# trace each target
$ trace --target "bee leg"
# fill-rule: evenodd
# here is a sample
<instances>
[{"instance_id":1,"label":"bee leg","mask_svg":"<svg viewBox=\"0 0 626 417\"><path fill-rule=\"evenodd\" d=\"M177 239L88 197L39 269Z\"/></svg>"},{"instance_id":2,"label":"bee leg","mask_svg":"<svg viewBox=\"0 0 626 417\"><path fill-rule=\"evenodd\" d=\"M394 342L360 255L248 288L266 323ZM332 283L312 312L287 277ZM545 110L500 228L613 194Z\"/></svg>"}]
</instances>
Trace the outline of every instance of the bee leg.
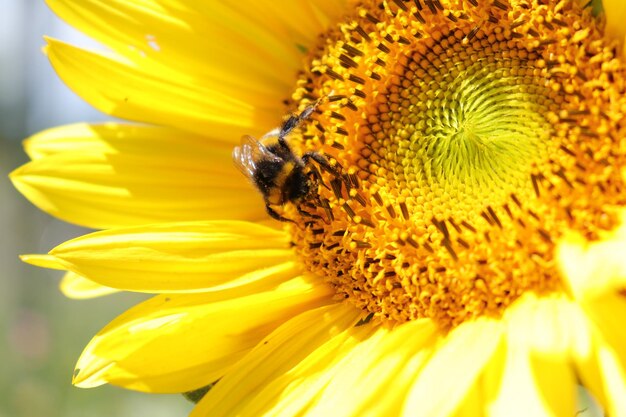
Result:
<instances>
[{"instance_id":1,"label":"bee leg","mask_svg":"<svg viewBox=\"0 0 626 417\"><path fill-rule=\"evenodd\" d=\"M321 208L325 211L326 219L322 216L305 212L305 213L300 212L304 216L311 217L320 220L325 221L323 222L330 225L330 221L334 220L334 217L328 201L327 199L323 199L316 195L314 199L314 204L310 202L302 203L307 207L314 209Z\"/></svg>"},{"instance_id":2,"label":"bee leg","mask_svg":"<svg viewBox=\"0 0 626 417\"><path fill-rule=\"evenodd\" d=\"M299 122L303 120L308 118L314 111L319 103L318 99L316 102L311 105L310 105L303 110L298 116L298 120Z\"/></svg>"},{"instance_id":3,"label":"bee leg","mask_svg":"<svg viewBox=\"0 0 626 417\"><path fill-rule=\"evenodd\" d=\"M323 179L318 169L313 166L312 165L308 174L311 178L311 180L315 181L317 184L321 184L326 189L330 190L330 189L323 181Z\"/></svg>"},{"instance_id":4,"label":"bee leg","mask_svg":"<svg viewBox=\"0 0 626 417\"><path fill-rule=\"evenodd\" d=\"M283 137L286 136L304 120L310 117L311 115L317 107L321 100L321 98L305 108L300 114L296 115L290 115L288 119L284 122L280 130L279 137Z\"/></svg>"},{"instance_id":5,"label":"bee leg","mask_svg":"<svg viewBox=\"0 0 626 417\"><path fill-rule=\"evenodd\" d=\"M295 223L293 220L286 218L282 216L273 209L271 207L269 203L266 203L266 212L273 218L279 221L284 222L290 222Z\"/></svg>"},{"instance_id":6,"label":"bee leg","mask_svg":"<svg viewBox=\"0 0 626 417\"><path fill-rule=\"evenodd\" d=\"M334 220L334 216L330 206L329 201L328 199L320 199L318 196L319 204L322 207L326 213L328 219L327 224L328 224Z\"/></svg>"},{"instance_id":7,"label":"bee leg","mask_svg":"<svg viewBox=\"0 0 626 417\"><path fill-rule=\"evenodd\" d=\"M300 214L304 217L306 217L316 219L322 219L322 217L318 215L310 213L304 210L299 206L297 206L297 209Z\"/></svg>"},{"instance_id":8,"label":"bee leg","mask_svg":"<svg viewBox=\"0 0 626 417\"><path fill-rule=\"evenodd\" d=\"M331 166L327 159L323 156L315 152L306 152L301 159L306 165L311 159L318 163L323 169L332 174L339 177L339 172L335 168Z\"/></svg>"},{"instance_id":9,"label":"bee leg","mask_svg":"<svg viewBox=\"0 0 626 417\"><path fill-rule=\"evenodd\" d=\"M282 137L283 138L289 134L300 122L301 120L300 116L294 115L290 115L288 119L284 122L280 129L279 136L279 141Z\"/></svg>"}]
</instances>

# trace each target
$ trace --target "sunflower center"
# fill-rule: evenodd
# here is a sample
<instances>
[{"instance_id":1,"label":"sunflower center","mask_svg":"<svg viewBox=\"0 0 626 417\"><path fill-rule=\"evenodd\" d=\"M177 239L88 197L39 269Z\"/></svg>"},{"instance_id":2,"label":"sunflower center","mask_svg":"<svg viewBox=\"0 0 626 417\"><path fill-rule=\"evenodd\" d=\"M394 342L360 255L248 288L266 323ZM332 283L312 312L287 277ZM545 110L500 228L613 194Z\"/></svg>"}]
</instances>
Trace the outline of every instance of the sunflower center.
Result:
<instances>
[{"instance_id":1,"label":"sunflower center","mask_svg":"<svg viewBox=\"0 0 626 417\"><path fill-rule=\"evenodd\" d=\"M564 290L554 256L556 240L568 229L576 229L592 239L617 225L616 209L624 205L622 173L625 130L624 67L590 13L575 1L510 0L450 2L442 0L414 1L364 2L355 7L354 13L325 34L306 67L293 97L302 110L314 100L322 100L309 120L288 141L301 152L316 152L326 157L333 169L312 163L308 166L317 185L300 205L285 205L284 215L297 223L290 227L295 248L307 266L335 287L337 294L384 321L394 324L427 316L446 328L481 315L497 315L526 290L540 293Z\"/></svg>"},{"instance_id":2,"label":"sunflower center","mask_svg":"<svg viewBox=\"0 0 626 417\"><path fill-rule=\"evenodd\" d=\"M533 166L546 158L551 128L543 115L556 104L541 77L532 77L532 71L537 65L538 56L510 42L494 42L489 49L484 48L482 33L463 45L468 33L456 30L428 47L441 47L440 55L425 56L418 52L393 66L401 85L390 85L383 93L385 104L374 103L369 113L375 117L361 131L366 145L376 153L375 161L368 168L374 182L382 175L388 179L384 187L389 192L390 188L405 189L406 203L414 218L449 217L483 210L484 202L496 207L507 201L512 192L523 190L530 191L530 172ZM462 53L464 58L455 56Z\"/></svg>"}]
</instances>

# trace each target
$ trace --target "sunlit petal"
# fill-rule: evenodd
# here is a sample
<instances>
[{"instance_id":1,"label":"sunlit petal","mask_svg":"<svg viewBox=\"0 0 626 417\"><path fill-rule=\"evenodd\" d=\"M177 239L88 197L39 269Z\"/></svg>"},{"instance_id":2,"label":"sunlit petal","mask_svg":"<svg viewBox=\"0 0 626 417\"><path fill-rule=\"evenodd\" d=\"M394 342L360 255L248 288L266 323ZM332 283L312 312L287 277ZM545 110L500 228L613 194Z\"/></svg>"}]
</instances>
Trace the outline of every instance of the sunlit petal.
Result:
<instances>
[{"instance_id":1,"label":"sunlit petal","mask_svg":"<svg viewBox=\"0 0 626 417\"><path fill-rule=\"evenodd\" d=\"M94 298L118 292L120 290L113 288L104 286L92 281L72 272L67 272L61 281L59 286L62 293L69 298L76 299L87 299Z\"/></svg>"},{"instance_id":2,"label":"sunlit petal","mask_svg":"<svg viewBox=\"0 0 626 417\"><path fill-rule=\"evenodd\" d=\"M196 290L210 290L214 291L244 286L248 289L271 286L298 275L301 271L292 252L288 247L288 239L284 232L253 223L232 221L215 221L190 223L170 223L120 229L98 232L74 239L58 246L50 252L66 269L106 286L133 291L156 292L188 292Z\"/></svg>"},{"instance_id":3,"label":"sunlit petal","mask_svg":"<svg viewBox=\"0 0 626 417\"><path fill-rule=\"evenodd\" d=\"M163 295L157 296L131 309L113 321L94 337L83 353L76 366L74 384L83 387L90 387L108 383L138 390L153 392L181 392L199 388L217 380L264 337L289 317L317 307L331 303L331 294L327 286L309 279L298 278L284 284L273 290L242 297L203 294Z\"/></svg>"},{"instance_id":4,"label":"sunlit petal","mask_svg":"<svg viewBox=\"0 0 626 417\"><path fill-rule=\"evenodd\" d=\"M575 411L576 382L574 373L570 365L570 348L573 339L570 320L568 302L560 298L538 299L530 294L517 301L505 318L508 328L506 342L498 351L486 372L485 383L488 399L488 415L532 416L551 416L572 415Z\"/></svg>"},{"instance_id":5,"label":"sunlit petal","mask_svg":"<svg viewBox=\"0 0 626 417\"><path fill-rule=\"evenodd\" d=\"M611 291L615 291L626 287L626 237L626 226L622 225L613 232L609 233L602 241L589 242L581 236L570 232L559 246L559 262L565 276L573 294L578 300L590 299Z\"/></svg>"},{"instance_id":6,"label":"sunlit petal","mask_svg":"<svg viewBox=\"0 0 626 417\"><path fill-rule=\"evenodd\" d=\"M70 222L94 228L103 228L166 221L180 221L214 219L259 219L265 217L261 198L246 178L238 173L231 160L232 146L222 142L209 140L171 129L113 124L99 125L72 125L43 132L26 141L26 148L34 160L12 172L11 178L15 186L31 201L45 211Z\"/></svg>"},{"instance_id":7,"label":"sunlit petal","mask_svg":"<svg viewBox=\"0 0 626 417\"><path fill-rule=\"evenodd\" d=\"M315 397L318 389L326 385L335 371L333 365L345 357L360 342L367 339L372 332L371 328L351 329L360 313L351 306L335 305L304 313L290 320L270 334L220 381L199 404L192 414L193 417L206 416L214 417L236 415L246 416L279 415L284 412L294 416L298 410L305 409ZM287 402L280 401L285 395Z\"/></svg>"}]
</instances>

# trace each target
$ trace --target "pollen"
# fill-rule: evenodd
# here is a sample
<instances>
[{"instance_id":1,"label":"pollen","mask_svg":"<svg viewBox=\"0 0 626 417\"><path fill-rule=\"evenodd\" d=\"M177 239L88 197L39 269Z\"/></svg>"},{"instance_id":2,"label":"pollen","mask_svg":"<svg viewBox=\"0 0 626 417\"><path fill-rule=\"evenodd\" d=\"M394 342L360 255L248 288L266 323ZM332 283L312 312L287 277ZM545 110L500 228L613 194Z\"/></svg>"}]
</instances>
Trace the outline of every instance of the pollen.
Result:
<instances>
[{"instance_id":1,"label":"pollen","mask_svg":"<svg viewBox=\"0 0 626 417\"><path fill-rule=\"evenodd\" d=\"M295 249L309 270L326 279L338 295L390 325L426 317L447 328L482 315L497 316L524 292L546 293L565 290L555 260L555 246L566 230L575 230L593 240L615 227L626 199L622 169L626 152L625 66L617 54L617 45L604 36L602 24L580 1L500 0L395 0L358 3L353 13L323 34L300 77L292 99L302 108L321 99L312 116L288 141L301 152L316 152L326 157L332 169L319 169L314 195L290 214L297 222L288 225Z\"/></svg>"}]
</instances>

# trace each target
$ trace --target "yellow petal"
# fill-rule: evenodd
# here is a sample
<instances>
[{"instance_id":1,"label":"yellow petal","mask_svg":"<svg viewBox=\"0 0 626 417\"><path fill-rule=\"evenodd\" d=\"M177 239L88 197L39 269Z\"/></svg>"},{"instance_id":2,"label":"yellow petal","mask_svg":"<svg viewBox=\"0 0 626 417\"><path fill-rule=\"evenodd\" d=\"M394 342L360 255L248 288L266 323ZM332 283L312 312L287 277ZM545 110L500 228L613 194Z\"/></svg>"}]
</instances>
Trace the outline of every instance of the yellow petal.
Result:
<instances>
[{"instance_id":1,"label":"yellow petal","mask_svg":"<svg viewBox=\"0 0 626 417\"><path fill-rule=\"evenodd\" d=\"M269 121L275 122L283 111L280 103L289 93L304 54L303 49L309 48L330 21L346 10L344 1L318 1L302 0L286 2L276 2L267 0L218 3L186 2L175 1L165 2L145 1L140 4L121 0L103 2L92 0L47 0L52 9L73 26L108 45L139 67L156 66L169 73L169 79L183 79L201 89L209 90L215 95L234 98L259 109L271 108L273 116ZM261 121L258 117L244 122L243 126L256 127ZM227 109L213 108L215 114L231 115ZM216 59L198 59L198 57L216 57ZM271 126L259 126L266 129Z\"/></svg>"},{"instance_id":2,"label":"yellow petal","mask_svg":"<svg viewBox=\"0 0 626 417\"><path fill-rule=\"evenodd\" d=\"M304 414L314 416L334 415L355 417L364 415L387 416L400 415L404 401L414 379L433 353L438 339L441 335L431 320L424 319L405 323L391 330L381 329L372 337L362 342L336 366L335 373L323 391ZM351 396L350 401L346 401L346 387L355 395Z\"/></svg>"},{"instance_id":3,"label":"yellow petal","mask_svg":"<svg viewBox=\"0 0 626 417\"><path fill-rule=\"evenodd\" d=\"M191 156L196 152L207 154L206 137L191 134L172 129L109 122L97 124L77 123L47 129L31 136L23 142L24 149L31 159L39 159L59 154L80 153L96 153L106 155L113 155L121 153L137 154L143 152L153 152L150 145L152 144L161 149L164 154L172 152L180 157Z\"/></svg>"},{"instance_id":4,"label":"yellow petal","mask_svg":"<svg viewBox=\"0 0 626 417\"><path fill-rule=\"evenodd\" d=\"M50 252L66 269L106 286L127 290L149 292L186 292L196 290L223 290L236 287L248 287L248 291L260 288L268 288L299 274L300 269L292 251L288 246L288 237L284 232L254 223L233 221L211 221L213 222L172 223L117 229L92 233L63 243Z\"/></svg>"},{"instance_id":5,"label":"yellow petal","mask_svg":"<svg viewBox=\"0 0 626 417\"><path fill-rule=\"evenodd\" d=\"M608 35L619 40L624 48L625 45L626 27L626 3L622 0L602 0L602 5L605 12L606 20L606 31Z\"/></svg>"},{"instance_id":6,"label":"yellow petal","mask_svg":"<svg viewBox=\"0 0 626 417\"><path fill-rule=\"evenodd\" d=\"M625 417L626 413L626 375L623 356L626 351L626 346L622 345L615 346L610 344L606 338L607 332L602 332L595 324L585 317L577 323L576 329L579 342L574 350L574 363L576 367L576 371L582 383L592 393L594 397L603 407L607 415ZM584 317L582 311L579 315ZM620 329L619 333L623 333Z\"/></svg>"},{"instance_id":7,"label":"yellow petal","mask_svg":"<svg viewBox=\"0 0 626 417\"><path fill-rule=\"evenodd\" d=\"M289 93L304 54L303 49L309 48L323 29L332 19L345 11L345 2L291 1L287 2L249 1L204 4L175 1L165 3L148 1L141 4L119 0L104 2L92 0L47 0L52 9L70 24L104 43L148 73L148 68L155 67L170 73L169 79L183 79L218 96L235 98L258 109L271 109L274 123L283 111L279 104ZM259 125L258 117L242 125L251 128ZM218 59L198 59L198 57L215 57ZM208 112L220 115L207 107Z\"/></svg>"},{"instance_id":8,"label":"yellow petal","mask_svg":"<svg viewBox=\"0 0 626 417\"><path fill-rule=\"evenodd\" d=\"M454 415L454 417L482 417L486 415L486 410L484 386L482 374L481 376L466 395L462 403Z\"/></svg>"},{"instance_id":9,"label":"yellow petal","mask_svg":"<svg viewBox=\"0 0 626 417\"><path fill-rule=\"evenodd\" d=\"M195 411L193 416L215 416L238 415L242 416L325 415L357 416L366 415L390 416L399 414L414 379L418 376L418 382L413 388L413 399L420 400L418 392L426 387L425 394L428 398L419 404L419 410L437 410L426 415L446 415L443 408L454 409L454 400L451 407L443 406L437 398L430 398L428 394L435 395L439 388L450 385L457 372L462 375L461 380L468 381L459 388L441 389L448 394L447 400L456 399L458 403L464 398L458 391L469 390L472 382L478 377L483 365L500 339L494 323L478 323L451 336L440 351L431 356L436 350L437 330L430 320L421 320L400 326L392 331L381 329L375 334L361 340L343 353L335 353L334 339L307 357L296 367L265 386L257 396L250 398L248 391L236 394L249 375L258 375L257 369L243 368L237 380L230 380L228 374ZM461 367L451 366L439 378L435 374L445 368L444 363L452 358L463 363ZM490 336L493 343L483 349L483 343L476 343L476 337ZM350 401L345 401L345 386L359 395L351 396ZM406 410L408 415L415 415L415 410L410 399ZM232 385L219 392L219 385L228 380ZM476 348L468 353L466 347L471 341ZM223 408L225 401L233 403L232 407ZM259 363L268 363L270 359L262 358ZM436 382L438 378L446 383L439 386ZM257 387L259 381L250 381ZM459 355L459 350L463 351L464 355ZM265 365L271 368L278 365ZM279 375L284 372L273 371Z\"/></svg>"},{"instance_id":10,"label":"yellow petal","mask_svg":"<svg viewBox=\"0 0 626 417\"><path fill-rule=\"evenodd\" d=\"M515 410L520 410L519 415L548 415L552 416L571 415L574 409L575 383L573 372L603 406L609 415L621 415L617 410L626 410L624 404L626 386L624 378L617 384L618 378L624 376L624 367L619 358L620 352L626 352L618 317L624 317L626 310L612 306L610 301L604 300L614 325L603 332L591 322L588 314L582 310L580 305L563 296L540 297L526 296L513 305L504 318L508 326L507 349L501 349L485 375L486 390L492 399L498 397L488 406L492 415L517 415Z\"/></svg>"},{"instance_id":11,"label":"yellow petal","mask_svg":"<svg viewBox=\"0 0 626 417\"><path fill-rule=\"evenodd\" d=\"M92 387L107 383L147 392L181 392L200 388L218 379L264 337L289 318L308 310L332 303L332 290L317 279L296 278L273 290L238 298L232 298L214 294L159 295L129 310L108 325L92 339L78 361L73 384L83 387Z\"/></svg>"},{"instance_id":12,"label":"yellow petal","mask_svg":"<svg viewBox=\"0 0 626 417\"><path fill-rule=\"evenodd\" d=\"M626 261L624 255L626 251L626 214L623 213L622 225L596 242L588 242L580 236L569 235L561 245L558 253L562 269L569 285L578 303L590 321L601 335L600 339L615 351L623 366L626 366L626 334L622 331L623 319L626 315Z\"/></svg>"},{"instance_id":13,"label":"yellow petal","mask_svg":"<svg viewBox=\"0 0 626 417\"><path fill-rule=\"evenodd\" d=\"M487 416L546 416L553 417L569 415L575 415L575 381L571 369L563 363L547 363L531 360L529 352L509 344L507 351L501 357L497 356L492 365L494 369L487 372L491 395L489 399ZM567 410L570 414L558 414L562 410ZM562 402L560 404L549 400L555 400ZM547 395L549 399L543 397Z\"/></svg>"},{"instance_id":14,"label":"yellow petal","mask_svg":"<svg viewBox=\"0 0 626 417\"><path fill-rule=\"evenodd\" d=\"M498 321L490 319L480 319L475 321L462 324L447 335L442 344L438 347L429 361L416 377L410 393L404 408L403 416L411 416L418 413L428 416L449 416L457 409L476 383L480 375L502 342L502 327Z\"/></svg>"},{"instance_id":15,"label":"yellow petal","mask_svg":"<svg viewBox=\"0 0 626 417\"><path fill-rule=\"evenodd\" d=\"M557 255L564 276L575 298L581 301L588 300L608 292L617 290L626 287L626 236L626 227L624 221L621 226L599 241L589 242L582 236L571 232L559 244Z\"/></svg>"},{"instance_id":16,"label":"yellow petal","mask_svg":"<svg viewBox=\"0 0 626 417\"><path fill-rule=\"evenodd\" d=\"M600 370L602 374L607 401L604 405L607 415L615 417L622 417L626 416L626 373L623 362L619 360L614 350L606 348L606 345L602 345L598 350L598 359Z\"/></svg>"},{"instance_id":17,"label":"yellow petal","mask_svg":"<svg viewBox=\"0 0 626 417\"><path fill-rule=\"evenodd\" d=\"M111 294L119 291L120 290L104 286L80 276L72 272L67 272L64 276L60 283L60 289L63 294L69 298L76 299L88 299Z\"/></svg>"},{"instance_id":18,"label":"yellow petal","mask_svg":"<svg viewBox=\"0 0 626 417\"><path fill-rule=\"evenodd\" d=\"M24 262L38 267L59 270L66 270L65 266L55 257L51 255L43 254L26 254L24 255L20 255L20 259Z\"/></svg>"},{"instance_id":19,"label":"yellow petal","mask_svg":"<svg viewBox=\"0 0 626 417\"><path fill-rule=\"evenodd\" d=\"M588 302L581 305L587 316L594 324L598 329L606 343L615 350L623 365L626 366L626 333L624 330L624 319L626 316L626 297L625 293L613 292Z\"/></svg>"},{"instance_id":20,"label":"yellow petal","mask_svg":"<svg viewBox=\"0 0 626 417\"><path fill-rule=\"evenodd\" d=\"M11 179L20 192L41 209L64 220L93 228L106 228L166 221L181 221L213 219L257 219L265 217L262 198L244 176L234 168L231 156L232 146L170 129L113 124L91 126L82 124L47 130L26 141L26 149L35 160L11 173Z\"/></svg>"},{"instance_id":21,"label":"yellow petal","mask_svg":"<svg viewBox=\"0 0 626 417\"><path fill-rule=\"evenodd\" d=\"M292 55L294 49L300 52L313 46L317 40L318 33L323 33L334 20L349 11L348 1L342 0L297 0L286 2L278 2L270 0L257 1L249 0L230 3L223 9L218 7L219 13L238 14L237 20L244 16L249 26L267 31L274 39L264 40L257 38L251 46L254 49L274 48L273 43L277 42L288 48ZM215 13L213 5L199 4L198 10L202 10L203 14L211 14ZM302 56L296 55L295 58L299 60ZM296 67L300 67L298 62Z\"/></svg>"},{"instance_id":22,"label":"yellow petal","mask_svg":"<svg viewBox=\"0 0 626 417\"><path fill-rule=\"evenodd\" d=\"M259 415L280 416L298 415L315 403L320 392L324 390L333 378L337 370L336 365L350 355L351 351L371 337L376 328L371 326L350 329L336 336L323 345L316 349L289 372L281 375L263 388L253 401L248 402L241 412L242 416L254 417Z\"/></svg>"},{"instance_id":23,"label":"yellow petal","mask_svg":"<svg viewBox=\"0 0 626 417\"><path fill-rule=\"evenodd\" d=\"M289 96L306 51L329 23L346 11L346 1L322 1L300 0L286 3L267 0L209 4L172 1L165 2L145 1L140 4L119 0L104 2L92 0L47 0L54 11L71 24L113 48L114 52L106 56L87 52L53 40L47 49L51 62L63 80L82 97L104 112L124 118L170 126L203 134L217 131L225 140L238 141L243 133L261 134L276 126L285 110L282 102ZM217 59L198 59L198 57L213 57Z\"/></svg>"},{"instance_id":24,"label":"yellow petal","mask_svg":"<svg viewBox=\"0 0 626 417\"><path fill-rule=\"evenodd\" d=\"M117 292L120 290L101 285L93 281L87 279L73 272L67 272L64 276L60 283L60 291L69 298L78 299L87 299L106 295ZM38 267L61 270L66 270L64 263L54 256L50 255L29 254L27 255L21 255L20 259L25 262Z\"/></svg>"},{"instance_id":25,"label":"yellow petal","mask_svg":"<svg viewBox=\"0 0 626 417\"><path fill-rule=\"evenodd\" d=\"M358 310L347 304L337 304L310 311L293 318L277 329L267 337L232 369L203 399L194 410L191 416L207 416L216 417L237 415L241 416L296 415L293 411L298 405L305 404L313 398L319 389L328 383L328 372L332 373L335 363L343 358L358 344L363 342L372 332L372 326L353 327L359 314Z\"/></svg>"},{"instance_id":26,"label":"yellow petal","mask_svg":"<svg viewBox=\"0 0 626 417\"><path fill-rule=\"evenodd\" d=\"M488 415L499 416L558 416L575 415L576 384L575 377L570 364L569 348L571 344L571 334L567 316L562 306L568 302L560 298L539 299L529 294L519 299L506 313L504 320L507 325L506 344L498 349L485 374L485 382L488 399Z\"/></svg>"},{"instance_id":27,"label":"yellow petal","mask_svg":"<svg viewBox=\"0 0 626 417\"><path fill-rule=\"evenodd\" d=\"M229 96L187 76L149 61L131 61L119 55L90 52L53 39L47 39L48 44L45 50L51 63L61 79L76 93L96 108L108 114L125 119L172 127L199 134L218 134L234 143L245 133L258 133L280 121L280 100L272 107L256 107L247 100Z\"/></svg>"}]
</instances>

